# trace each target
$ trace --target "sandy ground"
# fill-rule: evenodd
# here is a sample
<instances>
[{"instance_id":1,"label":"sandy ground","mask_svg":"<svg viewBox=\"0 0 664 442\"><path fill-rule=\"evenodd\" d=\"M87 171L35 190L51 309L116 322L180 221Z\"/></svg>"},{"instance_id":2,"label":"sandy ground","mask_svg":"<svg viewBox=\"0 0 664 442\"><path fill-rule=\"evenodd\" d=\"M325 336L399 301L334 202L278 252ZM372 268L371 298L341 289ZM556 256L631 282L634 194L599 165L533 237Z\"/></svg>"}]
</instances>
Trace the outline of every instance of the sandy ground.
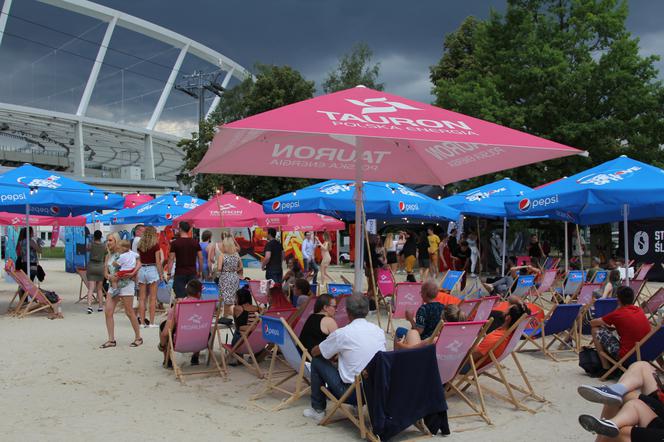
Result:
<instances>
[{"instance_id":1,"label":"sandy ground","mask_svg":"<svg viewBox=\"0 0 664 442\"><path fill-rule=\"evenodd\" d=\"M43 287L55 291L63 297L64 320L47 320L43 314L19 320L4 315L15 285L0 281L0 332L2 339L0 350L0 384L2 399L0 403L0 440L7 441L160 440L209 439L255 441L344 440L360 439L352 424L343 421L327 427L320 427L302 416L302 411L308 404L308 396L290 408L277 412L264 411L256 405L267 407L275 405L280 398L274 396L251 403L250 396L261 389L262 382L241 367L231 367L230 380L226 383L218 377L190 377L183 386L175 378L172 371L161 368L161 355L157 352L158 329L142 329L145 345L138 348L128 347L134 335L124 313L116 313L116 329L117 349L98 349L106 338L103 313L86 314L84 303L75 304L79 291L79 276L63 272L64 262L55 260L43 263L48 275ZM536 409L536 415L516 410L508 404L487 395L487 405L494 425L488 426L476 417L451 420L453 433L448 439L463 441L545 441L592 440L577 423L577 416L583 412L599 413L599 407L582 401L575 391L578 384L594 382L582 374L575 361L555 363L533 354L521 354L520 358L536 391L549 401L544 404L528 400L527 405ZM468 410L460 400L452 397L449 401L450 414L462 414ZM404 440L418 433L406 432L396 440ZM519 376L509 361L509 377ZM333 270L332 277L338 277L340 270ZM182 362L189 359L181 354Z\"/></svg>"}]
</instances>

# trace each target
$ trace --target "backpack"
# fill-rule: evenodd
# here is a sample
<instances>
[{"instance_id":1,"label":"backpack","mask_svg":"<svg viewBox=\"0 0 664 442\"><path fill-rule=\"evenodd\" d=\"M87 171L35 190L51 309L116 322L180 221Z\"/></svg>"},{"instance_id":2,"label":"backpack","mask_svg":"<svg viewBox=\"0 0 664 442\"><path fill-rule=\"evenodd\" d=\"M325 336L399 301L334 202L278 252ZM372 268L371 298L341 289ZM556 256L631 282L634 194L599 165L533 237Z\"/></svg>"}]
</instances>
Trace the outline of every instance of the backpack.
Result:
<instances>
[{"instance_id":1,"label":"backpack","mask_svg":"<svg viewBox=\"0 0 664 442\"><path fill-rule=\"evenodd\" d=\"M603 368L601 362L598 352L593 348L588 347L584 347L579 354L579 366L584 369L587 374L591 375L595 375L601 372Z\"/></svg>"}]
</instances>

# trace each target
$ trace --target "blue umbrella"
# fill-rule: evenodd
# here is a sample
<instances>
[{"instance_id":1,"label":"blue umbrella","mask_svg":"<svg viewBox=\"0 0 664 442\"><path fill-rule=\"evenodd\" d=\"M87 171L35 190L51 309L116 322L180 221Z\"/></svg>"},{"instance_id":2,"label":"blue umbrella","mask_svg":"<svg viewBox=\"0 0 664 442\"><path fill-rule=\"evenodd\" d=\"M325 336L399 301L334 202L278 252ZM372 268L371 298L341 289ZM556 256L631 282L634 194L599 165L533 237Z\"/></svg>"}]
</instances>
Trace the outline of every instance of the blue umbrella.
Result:
<instances>
[{"instance_id":1,"label":"blue umbrella","mask_svg":"<svg viewBox=\"0 0 664 442\"><path fill-rule=\"evenodd\" d=\"M627 221L664 216L664 170L629 158L622 156L570 177L562 179L534 191L518 201L509 202L505 204L508 214L547 215L551 218L586 225L624 221L625 245L625 259L628 263L627 232Z\"/></svg>"},{"instance_id":2,"label":"blue umbrella","mask_svg":"<svg viewBox=\"0 0 664 442\"><path fill-rule=\"evenodd\" d=\"M29 232L29 215L43 215L61 217L82 215L98 209L109 209L122 208L125 199L120 195L104 191L95 187L62 176L52 171L46 171L31 165L27 164L0 175L0 211L26 214L26 226ZM29 256L30 241L26 241L27 256ZM30 266L27 265L27 276L30 277Z\"/></svg>"},{"instance_id":3,"label":"blue umbrella","mask_svg":"<svg viewBox=\"0 0 664 442\"><path fill-rule=\"evenodd\" d=\"M155 226L168 225L172 224L173 219L184 214L194 208L206 202L207 201L191 196L185 195L181 195L177 192L173 192L158 197L139 206L124 209L104 215L103 218L108 220L112 224L142 224Z\"/></svg>"},{"instance_id":4,"label":"blue umbrella","mask_svg":"<svg viewBox=\"0 0 664 442\"><path fill-rule=\"evenodd\" d=\"M462 192L440 200L440 204L445 204L458 210L463 214L481 217L494 218L503 218L502 257L501 272L504 276L506 250L507 218L532 218L523 214L508 217L505 207L505 203L509 201L521 199L534 189L507 178L476 188Z\"/></svg>"},{"instance_id":5,"label":"blue umbrella","mask_svg":"<svg viewBox=\"0 0 664 442\"><path fill-rule=\"evenodd\" d=\"M455 220L460 215L458 211L445 205L440 204L435 200L398 183L382 182L365 182L363 186L363 201L366 217L384 220L397 218L425 220ZM343 219L354 219L356 211L355 190L355 182L350 180L330 180L303 188L295 192L285 194L263 202L263 207L266 213L320 213Z\"/></svg>"}]
</instances>

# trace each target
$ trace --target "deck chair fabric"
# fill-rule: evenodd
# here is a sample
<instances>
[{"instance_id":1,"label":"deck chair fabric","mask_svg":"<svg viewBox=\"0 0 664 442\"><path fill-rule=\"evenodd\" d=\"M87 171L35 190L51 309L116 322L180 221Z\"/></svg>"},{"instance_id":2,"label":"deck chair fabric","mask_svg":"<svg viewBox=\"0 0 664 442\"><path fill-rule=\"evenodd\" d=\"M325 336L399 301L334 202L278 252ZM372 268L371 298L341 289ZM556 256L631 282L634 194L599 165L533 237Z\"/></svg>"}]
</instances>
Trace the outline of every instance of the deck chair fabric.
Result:
<instances>
[{"instance_id":1,"label":"deck chair fabric","mask_svg":"<svg viewBox=\"0 0 664 442\"><path fill-rule=\"evenodd\" d=\"M39 287L32 282L22 270L17 270L12 267L6 267L7 274L11 276L23 291L22 295L17 291L9 304L11 309L14 299L19 299L15 308L12 313L20 318L22 318L35 313L44 311L54 317L61 317L60 308L61 298L56 302L52 302L47 298Z\"/></svg>"},{"instance_id":2,"label":"deck chair fabric","mask_svg":"<svg viewBox=\"0 0 664 442\"><path fill-rule=\"evenodd\" d=\"M257 305L263 305L267 306L269 303L269 298L268 294L270 289L271 284L271 280L249 280L248 283L249 289Z\"/></svg>"},{"instance_id":3,"label":"deck chair fabric","mask_svg":"<svg viewBox=\"0 0 664 442\"><path fill-rule=\"evenodd\" d=\"M234 345L228 344L221 344L221 346L226 352L226 358L231 357L249 369L259 378L263 378L264 374L260 367L256 356L264 350L265 350L268 344L263 337L260 328L260 318L258 317L249 324L246 330L240 332L240 339ZM249 356L249 361L245 360L244 355Z\"/></svg>"},{"instance_id":4,"label":"deck chair fabric","mask_svg":"<svg viewBox=\"0 0 664 442\"><path fill-rule=\"evenodd\" d=\"M380 294L384 297L389 297L393 295L395 288L395 280L393 275L391 269L387 268L378 269L378 274L377 283Z\"/></svg>"},{"instance_id":5,"label":"deck chair fabric","mask_svg":"<svg viewBox=\"0 0 664 442\"><path fill-rule=\"evenodd\" d=\"M545 270L542 276L542 279L540 285L537 289L538 295L542 296L541 295L545 293L551 292L555 283L557 276L557 272L554 268L554 270Z\"/></svg>"},{"instance_id":6,"label":"deck chair fabric","mask_svg":"<svg viewBox=\"0 0 664 442\"><path fill-rule=\"evenodd\" d=\"M583 284L576 298L578 304L587 305L593 302L595 292L596 293L600 293L602 288L602 284L596 283L587 283Z\"/></svg>"},{"instance_id":7,"label":"deck chair fabric","mask_svg":"<svg viewBox=\"0 0 664 442\"><path fill-rule=\"evenodd\" d=\"M664 287L660 287L648 300L644 301L641 305L642 308L651 321L655 322L657 313L660 308L664 307Z\"/></svg>"},{"instance_id":8,"label":"deck chair fabric","mask_svg":"<svg viewBox=\"0 0 664 442\"><path fill-rule=\"evenodd\" d=\"M541 351L548 357L557 362L562 360L555 355L563 350L552 350L551 346L557 342L563 345L566 350L575 350L573 336L576 324L583 306L582 304L561 304L555 305L544 320L539 322L537 328L526 328L523 333L524 340L516 351L524 351L524 346L530 343L536 347L535 351ZM541 339L541 343L536 342Z\"/></svg>"},{"instance_id":9,"label":"deck chair fabric","mask_svg":"<svg viewBox=\"0 0 664 442\"><path fill-rule=\"evenodd\" d=\"M526 298L531 292L535 286L535 275L519 275L509 293L509 295L518 296L522 298Z\"/></svg>"},{"instance_id":10,"label":"deck chair fabric","mask_svg":"<svg viewBox=\"0 0 664 442\"><path fill-rule=\"evenodd\" d=\"M334 319L337 324L339 328L343 327L349 324L350 322L346 306L346 300L349 296L341 296L337 298L337 306Z\"/></svg>"},{"instance_id":11,"label":"deck chair fabric","mask_svg":"<svg viewBox=\"0 0 664 442\"><path fill-rule=\"evenodd\" d=\"M363 380L364 391L371 420L373 433L382 440L388 440L419 421L426 416L434 414L443 414L446 421L447 407L444 390L437 367L435 346L427 346L419 348L406 350L376 353L365 369L366 376ZM442 434L449 434L449 428L446 424Z\"/></svg>"},{"instance_id":12,"label":"deck chair fabric","mask_svg":"<svg viewBox=\"0 0 664 442\"><path fill-rule=\"evenodd\" d=\"M568 274L564 281L562 288L557 290L563 297L568 296L574 297L581 288L585 280L585 272L581 270L573 270L568 272Z\"/></svg>"},{"instance_id":13,"label":"deck chair fabric","mask_svg":"<svg viewBox=\"0 0 664 442\"><path fill-rule=\"evenodd\" d=\"M619 369L624 372L631 363L638 361L646 361L651 362L656 360L664 354L664 325L660 324L653 327L651 331L645 337L635 344L634 348L617 361L605 354L604 356L611 362L612 366L600 379L605 380L614 372Z\"/></svg>"},{"instance_id":14,"label":"deck chair fabric","mask_svg":"<svg viewBox=\"0 0 664 442\"><path fill-rule=\"evenodd\" d=\"M409 310L414 313L422 304L421 291L422 283L414 282L403 282L396 285L394 297L394 310L393 317L396 319L405 319L405 310Z\"/></svg>"},{"instance_id":15,"label":"deck chair fabric","mask_svg":"<svg viewBox=\"0 0 664 442\"><path fill-rule=\"evenodd\" d=\"M448 270L445 275L443 280L441 284L441 289L450 293L458 288L465 273L465 271Z\"/></svg>"},{"instance_id":16,"label":"deck chair fabric","mask_svg":"<svg viewBox=\"0 0 664 442\"><path fill-rule=\"evenodd\" d=\"M296 401L310 390L309 382L311 377L310 368L307 363L310 363L312 359L310 355L286 320L282 317L261 316L262 325L261 329L264 340L269 343L273 344L272 356L269 369L265 379L265 384L261 392L252 397L252 400L257 400L273 392L278 392L288 396L271 410L276 411L284 408ZM283 385L295 377L295 389L288 389ZM277 361L283 361L287 371L277 371ZM277 356L280 351L283 359Z\"/></svg>"},{"instance_id":17,"label":"deck chair fabric","mask_svg":"<svg viewBox=\"0 0 664 442\"><path fill-rule=\"evenodd\" d=\"M518 266L531 265L531 258L532 257L523 255L521 256L517 256L516 259L516 265Z\"/></svg>"},{"instance_id":18,"label":"deck chair fabric","mask_svg":"<svg viewBox=\"0 0 664 442\"><path fill-rule=\"evenodd\" d=\"M488 319L492 311L495 304L501 298L498 296L492 296L488 297L481 298L478 306L472 317L467 319L475 321L484 321Z\"/></svg>"},{"instance_id":19,"label":"deck chair fabric","mask_svg":"<svg viewBox=\"0 0 664 442\"><path fill-rule=\"evenodd\" d=\"M471 317L473 317L482 299L477 299L471 299L463 300L458 306L460 310L466 317L469 321Z\"/></svg>"},{"instance_id":20,"label":"deck chair fabric","mask_svg":"<svg viewBox=\"0 0 664 442\"><path fill-rule=\"evenodd\" d=\"M304 305L300 307L301 310L298 318L294 325L293 329L297 337L299 337L304 326L307 320L313 313L316 301L314 297L309 297Z\"/></svg>"},{"instance_id":21,"label":"deck chair fabric","mask_svg":"<svg viewBox=\"0 0 664 442\"><path fill-rule=\"evenodd\" d=\"M653 263L643 263L639 268L634 277L634 279L639 280L646 280L648 272L651 270L654 265Z\"/></svg>"},{"instance_id":22,"label":"deck chair fabric","mask_svg":"<svg viewBox=\"0 0 664 442\"><path fill-rule=\"evenodd\" d=\"M606 281L609 272L604 270L600 270L596 272L595 273L591 282L592 283L598 284L602 284Z\"/></svg>"},{"instance_id":23,"label":"deck chair fabric","mask_svg":"<svg viewBox=\"0 0 664 442\"><path fill-rule=\"evenodd\" d=\"M213 350L214 340L216 333L216 300L195 300L193 301L180 301L176 306L176 323L175 330L169 330L168 356L172 362L175 375L179 381L184 382L184 376L213 373L225 378L226 372L221 366ZM195 353L204 350L208 350L208 359L213 361L215 366L211 369L190 371L184 371L177 361L176 353Z\"/></svg>"},{"instance_id":24,"label":"deck chair fabric","mask_svg":"<svg viewBox=\"0 0 664 442\"><path fill-rule=\"evenodd\" d=\"M629 281L629 285L632 289L634 293L634 300L638 300L641 293L645 287L646 285L646 280L640 279L630 279Z\"/></svg>"},{"instance_id":25,"label":"deck chair fabric","mask_svg":"<svg viewBox=\"0 0 664 442\"><path fill-rule=\"evenodd\" d=\"M615 310L618 306L617 299L613 298L606 298L604 299L597 299L593 304L594 311L592 316L595 318L600 318Z\"/></svg>"},{"instance_id":26,"label":"deck chair fabric","mask_svg":"<svg viewBox=\"0 0 664 442\"><path fill-rule=\"evenodd\" d=\"M351 284L329 283L327 286L327 293L332 296L335 297L347 295L353 295L353 288Z\"/></svg>"}]
</instances>

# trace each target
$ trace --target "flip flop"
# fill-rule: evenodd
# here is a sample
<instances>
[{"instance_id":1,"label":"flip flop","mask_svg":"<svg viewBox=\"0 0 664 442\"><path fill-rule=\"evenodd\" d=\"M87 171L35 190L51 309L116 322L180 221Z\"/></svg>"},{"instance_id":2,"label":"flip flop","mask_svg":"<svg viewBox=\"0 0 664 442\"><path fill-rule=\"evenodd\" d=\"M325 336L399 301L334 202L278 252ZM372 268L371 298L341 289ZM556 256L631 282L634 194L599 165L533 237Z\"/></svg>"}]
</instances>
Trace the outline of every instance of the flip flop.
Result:
<instances>
[{"instance_id":1,"label":"flip flop","mask_svg":"<svg viewBox=\"0 0 664 442\"><path fill-rule=\"evenodd\" d=\"M139 338L135 340L130 344L130 347L137 347L143 344L143 339L141 338Z\"/></svg>"},{"instance_id":2,"label":"flip flop","mask_svg":"<svg viewBox=\"0 0 664 442\"><path fill-rule=\"evenodd\" d=\"M108 348L116 347L116 341L114 340L112 341L107 341L99 347L103 349Z\"/></svg>"}]
</instances>

